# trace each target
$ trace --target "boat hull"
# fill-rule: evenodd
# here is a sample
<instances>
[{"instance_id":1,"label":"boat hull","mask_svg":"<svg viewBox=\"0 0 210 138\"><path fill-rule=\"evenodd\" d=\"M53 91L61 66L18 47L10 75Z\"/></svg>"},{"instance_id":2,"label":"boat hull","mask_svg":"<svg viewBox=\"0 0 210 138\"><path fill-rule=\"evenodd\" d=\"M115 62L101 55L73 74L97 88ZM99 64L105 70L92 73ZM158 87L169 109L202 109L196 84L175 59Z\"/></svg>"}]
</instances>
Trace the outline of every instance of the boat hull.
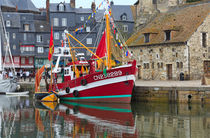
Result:
<instances>
[{"instance_id":1,"label":"boat hull","mask_svg":"<svg viewBox=\"0 0 210 138\"><path fill-rule=\"evenodd\" d=\"M76 101L79 102L79 101L86 102L98 102L123 103L130 103L131 99L134 82L135 81L132 80L128 81L124 81L116 83L112 83L105 85L101 84L101 86L94 87L89 89L85 89L80 91L76 91L78 92L78 96L76 97L74 94L74 92L60 96L58 97L62 100Z\"/></svg>"}]
</instances>

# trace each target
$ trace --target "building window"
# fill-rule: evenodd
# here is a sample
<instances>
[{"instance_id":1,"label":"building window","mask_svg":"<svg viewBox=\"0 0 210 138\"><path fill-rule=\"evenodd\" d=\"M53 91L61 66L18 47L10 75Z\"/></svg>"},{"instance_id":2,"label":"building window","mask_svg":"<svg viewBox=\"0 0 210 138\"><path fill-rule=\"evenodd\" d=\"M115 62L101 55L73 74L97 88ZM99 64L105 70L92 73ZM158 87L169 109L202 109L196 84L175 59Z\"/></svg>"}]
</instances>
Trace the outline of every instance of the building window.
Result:
<instances>
[{"instance_id":1,"label":"building window","mask_svg":"<svg viewBox=\"0 0 210 138\"><path fill-rule=\"evenodd\" d=\"M147 43L149 42L149 38L150 34L149 33L145 33L144 36L144 42Z\"/></svg>"},{"instance_id":2,"label":"building window","mask_svg":"<svg viewBox=\"0 0 210 138\"><path fill-rule=\"evenodd\" d=\"M21 64L25 64L25 58L23 56L21 59Z\"/></svg>"},{"instance_id":3,"label":"building window","mask_svg":"<svg viewBox=\"0 0 210 138\"><path fill-rule=\"evenodd\" d=\"M16 50L16 45L13 45L13 50Z\"/></svg>"},{"instance_id":4,"label":"building window","mask_svg":"<svg viewBox=\"0 0 210 138\"><path fill-rule=\"evenodd\" d=\"M6 22L6 27L11 27L11 22L12 21L8 20Z\"/></svg>"},{"instance_id":5,"label":"building window","mask_svg":"<svg viewBox=\"0 0 210 138\"><path fill-rule=\"evenodd\" d=\"M62 18L62 26L67 26L67 18Z\"/></svg>"},{"instance_id":6,"label":"building window","mask_svg":"<svg viewBox=\"0 0 210 138\"><path fill-rule=\"evenodd\" d=\"M157 0L153 0L153 4L157 4Z\"/></svg>"},{"instance_id":7,"label":"building window","mask_svg":"<svg viewBox=\"0 0 210 138\"><path fill-rule=\"evenodd\" d=\"M55 26L59 26L59 19L58 18L54 18L53 21L53 25Z\"/></svg>"},{"instance_id":8,"label":"building window","mask_svg":"<svg viewBox=\"0 0 210 138\"><path fill-rule=\"evenodd\" d=\"M86 32L90 32L90 27L88 25L86 28Z\"/></svg>"},{"instance_id":9,"label":"building window","mask_svg":"<svg viewBox=\"0 0 210 138\"><path fill-rule=\"evenodd\" d=\"M59 38L59 32L55 32L54 35L54 39L58 40Z\"/></svg>"},{"instance_id":10,"label":"building window","mask_svg":"<svg viewBox=\"0 0 210 138\"><path fill-rule=\"evenodd\" d=\"M207 33L204 33L203 31L202 36L202 46L205 47L207 46Z\"/></svg>"},{"instance_id":11,"label":"building window","mask_svg":"<svg viewBox=\"0 0 210 138\"><path fill-rule=\"evenodd\" d=\"M66 36L65 33L62 33L62 37L64 40Z\"/></svg>"},{"instance_id":12,"label":"building window","mask_svg":"<svg viewBox=\"0 0 210 138\"><path fill-rule=\"evenodd\" d=\"M165 33L165 41L167 41L171 40L171 31L170 30L166 30Z\"/></svg>"},{"instance_id":13,"label":"building window","mask_svg":"<svg viewBox=\"0 0 210 138\"><path fill-rule=\"evenodd\" d=\"M179 62L176 62L177 68L179 68Z\"/></svg>"},{"instance_id":14,"label":"building window","mask_svg":"<svg viewBox=\"0 0 210 138\"><path fill-rule=\"evenodd\" d=\"M64 11L64 5L63 4L59 4L59 11Z\"/></svg>"},{"instance_id":15,"label":"building window","mask_svg":"<svg viewBox=\"0 0 210 138\"><path fill-rule=\"evenodd\" d=\"M44 53L44 48L42 47L38 47L37 52L40 53Z\"/></svg>"},{"instance_id":16,"label":"building window","mask_svg":"<svg viewBox=\"0 0 210 138\"><path fill-rule=\"evenodd\" d=\"M6 63L10 63L10 58L8 57L6 57L5 60Z\"/></svg>"},{"instance_id":17,"label":"building window","mask_svg":"<svg viewBox=\"0 0 210 138\"><path fill-rule=\"evenodd\" d=\"M12 35L13 39L16 39L16 34L14 32Z\"/></svg>"},{"instance_id":18,"label":"building window","mask_svg":"<svg viewBox=\"0 0 210 138\"><path fill-rule=\"evenodd\" d=\"M29 60L29 64L33 64L33 57L30 57Z\"/></svg>"},{"instance_id":19,"label":"building window","mask_svg":"<svg viewBox=\"0 0 210 138\"><path fill-rule=\"evenodd\" d=\"M150 68L154 69L154 62L152 62L152 67Z\"/></svg>"},{"instance_id":20,"label":"building window","mask_svg":"<svg viewBox=\"0 0 210 138\"><path fill-rule=\"evenodd\" d=\"M27 39L27 34L25 33L24 32L23 37L24 41L28 40Z\"/></svg>"},{"instance_id":21,"label":"building window","mask_svg":"<svg viewBox=\"0 0 210 138\"><path fill-rule=\"evenodd\" d=\"M123 15L122 18L123 21L127 20L127 16L125 15Z\"/></svg>"},{"instance_id":22,"label":"building window","mask_svg":"<svg viewBox=\"0 0 210 138\"><path fill-rule=\"evenodd\" d=\"M84 17L80 17L81 21L84 21Z\"/></svg>"},{"instance_id":23,"label":"building window","mask_svg":"<svg viewBox=\"0 0 210 138\"><path fill-rule=\"evenodd\" d=\"M183 68L183 62L180 62L180 68Z\"/></svg>"},{"instance_id":24,"label":"building window","mask_svg":"<svg viewBox=\"0 0 210 138\"><path fill-rule=\"evenodd\" d=\"M29 31L30 28L29 24L24 24L24 31Z\"/></svg>"},{"instance_id":25,"label":"building window","mask_svg":"<svg viewBox=\"0 0 210 138\"><path fill-rule=\"evenodd\" d=\"M123 25L123 32L128 32L128 25Z\"/></svg>"},{"instance_id":26,"label":"building window","mask_svg":"<svg viewBox=\"0 0 210 138\"><path fill-rule=\"evenodd\" d=\"M92 38L87 38L86 41L87 44L92 44Z\"/></svg>"},{"instance_id":27,"label":"building window","mask_svg":"<svg viewBox=\"0 0 210 138\"><path fill-rule=\"evenodd\" d=\"M15 63L19 63L19 57L14 57L14 61Z\"/></svg>"},{"instance_id":28,"label":"building window","mask_svg":"<svg viewBox=\"0 0 210 138\"><path fill-rule=\"evenodd\" d=\"M43 43L43 39L42 35L37 35L37 42L41 43L42 41Z\"/></svg>"}]
</instances>

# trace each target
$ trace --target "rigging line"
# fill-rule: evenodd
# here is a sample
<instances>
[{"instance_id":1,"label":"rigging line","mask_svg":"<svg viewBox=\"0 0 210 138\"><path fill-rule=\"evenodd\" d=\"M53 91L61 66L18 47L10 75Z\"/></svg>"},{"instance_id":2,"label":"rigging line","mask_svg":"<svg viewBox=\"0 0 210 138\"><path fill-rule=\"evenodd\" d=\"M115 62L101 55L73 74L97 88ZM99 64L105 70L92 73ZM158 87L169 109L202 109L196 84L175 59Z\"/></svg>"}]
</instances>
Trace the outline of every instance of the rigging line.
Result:
<instances>
[{"instance_id":1,"label":"rigging line","mask_svg":"<svg viewBox=\"0 0 210 138\"><path fill-rule=\"evenodd\" d=\"M123 43L124 47L126 50L123 49L125 53L127 49L128 52L129 50L129 53L131 53L128 47L128 46L125 41L119 29L118 30L118 25L114 22L114 18L112 16L113 20L114 26L116 26L117 32L119 32L119 36L121 39ZM137 58L134 54L132 55L136 58Z\"/></svg>"},{"instance_id":2,"label":"rigging line","mask_svg":"<svg viewBox=\"0 0 210 138\"><path fill-rule=\"evenodd\" d=\"M95 47L99 44L100 38L101 33L103 29L103 26L104 22L102 22L103 18L102 17L101 21L98 33L97 32L97 36L94 46ZM99 34L100 34L100 35L99 36Z\"/></svg>"},{"instance_id":3,"label":"rigging line","mask_svg":"<svg viewBox=\"0 0 210 138\"><path fill-rule=\"evenodd\" d=\"M81 41L80 39L80 42L84 41L89 35L89 34L93 32L94 30L99 24L97 23L95 27L85 36ZM74 45L75 47L79 45L78 43Z\"/></svg>"}]
</instances>

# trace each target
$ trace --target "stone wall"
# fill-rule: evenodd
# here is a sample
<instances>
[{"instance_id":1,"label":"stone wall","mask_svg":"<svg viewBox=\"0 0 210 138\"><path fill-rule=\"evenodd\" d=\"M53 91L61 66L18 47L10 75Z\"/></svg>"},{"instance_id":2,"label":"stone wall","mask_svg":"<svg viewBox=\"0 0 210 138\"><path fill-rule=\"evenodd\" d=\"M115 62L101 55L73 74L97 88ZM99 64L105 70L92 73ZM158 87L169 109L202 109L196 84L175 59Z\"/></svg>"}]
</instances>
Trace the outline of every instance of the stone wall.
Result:
<instances>
[{"instance_id":1,"label":"stone wall","mask_svg":"<svg viewBox=\"0 0 210 138\"><path fill-rule=\"evenodd\" d=\"M137 64L139 68L139 78L143 79L144 80L167 80L167 64L172 64L172 79L175 80L179 80L180 73L183 72L185 75L188 74L188 54L186 45L183 43L179 43L181 44L169 44L155 45L147 46L129 47L133 53L134 56L137 60Z\"/></svg>"},{"instance_id":2,"label":"stone wall","mask_svg":"<svg viewBox=\"0 0 210 138\"><path fill-rule=\"evenodd\" d=\"M191 79L200 79L204 72L204 61L210 61L210 26L210 15L208 15L208 16L200 26L194 33L187 43L190 49L190 73ZM207 46L205 47L202 46L202 34L203 32L207 33Z\"/></svg>"}]
</instances>

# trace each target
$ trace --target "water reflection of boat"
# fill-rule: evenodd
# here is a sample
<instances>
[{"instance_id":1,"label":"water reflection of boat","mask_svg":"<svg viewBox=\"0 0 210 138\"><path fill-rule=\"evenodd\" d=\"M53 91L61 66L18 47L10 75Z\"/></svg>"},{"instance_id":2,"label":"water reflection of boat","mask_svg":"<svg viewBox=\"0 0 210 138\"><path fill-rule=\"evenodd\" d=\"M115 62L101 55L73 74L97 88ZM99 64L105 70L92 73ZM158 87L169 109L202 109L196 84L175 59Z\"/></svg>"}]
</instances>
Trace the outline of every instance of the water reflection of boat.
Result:
<instances>
[{"instance_id":1,"label":"water reflection of boat","mask_svg":"<svg viewBox=\"0 0 210 138\"><path fill-rule=\"evenodd\" d=\"M68 135L75 136L83 136L96 137L105 136L110 137L108 136L115 137L137 137L136 131L135 120L133 117L132 111L130 105L131 104L98 104L76 103L64 101L62 101L61 105L59 105L60 114L64 119L68 126L71 127L71 130L74 130L72 134L71 131L68 131Z\"/></svg>"}]
</instances>

